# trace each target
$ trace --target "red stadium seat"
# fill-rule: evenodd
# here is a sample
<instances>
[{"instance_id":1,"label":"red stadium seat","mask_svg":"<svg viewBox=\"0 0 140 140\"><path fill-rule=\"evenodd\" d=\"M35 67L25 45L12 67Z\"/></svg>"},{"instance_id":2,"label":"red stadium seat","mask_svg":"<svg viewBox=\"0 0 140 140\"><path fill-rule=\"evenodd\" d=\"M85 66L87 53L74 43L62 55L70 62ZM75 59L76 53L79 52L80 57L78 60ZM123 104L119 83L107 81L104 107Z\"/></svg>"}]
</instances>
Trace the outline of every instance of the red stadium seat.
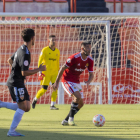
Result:
<instances>
[{"instance_id":1,"label":"red stadium seat","mask_svg":"<svg viewBox=\"0 0 140 140\"><path fill-rule=\"evenodd\" d=\"M21 17L21 20L35 20L35 17Z\"/></svg>"},{"instance_id":2,"label":"red stadium seat","mask_svg":"<svg viewBox=\"0 0 140 140\"><path fill-rule=\"evenodd\" d=\"M123 0L124 3L136 3L136 0Z\"/></svg>"},{"instance_id":3,"label":"red stadium seat","mask_svg":"<svg viewBox=\"0 0 140 140\"><path fill-rule=\"evenodd\" d=\"M112 3L114 3L114 0L105 0L105 2ZM119 3L120 1L121 0L116 0L116 3Z\"/></svg>"},{"instance_id":4,"label":"red stadium seat","mask_svg":"<svg viewBox=\"0 0 140 140\"><path fill-rule=\"evenodd\" d=\"M50 0L35 0L35 2L50 2Z\"/></svg>"},{"instance_id":5,"label":"red stadium seat","mask_svg":"<svg viewBox=\"0 0 140 140\"><path fill-rule=\"evenodd\" d=\"M67 0L52 0L52 2L63 3L67 2Z\"/></svg>"},{"instance_id":6,"label":"red stadium seat","mask_svg":"<svg viewBox=\"0 0 140 140\"><path fill-rule=\"evenodd\" d=\"M5 17L5 20L18 20L18 17Z\"/></svg>"},{"instance_id":7,"label":"red stadium seat","mask_svg":"<svg viewBox=\"0 0 140 140\"><path fill-rule=\"evenodd\" d=\"M16 2L16 0L5 0L5 2ZM2 0L2 1L3 1L4 0Z\"/></svg>"},{"instance_id":8,"label":"red stadium seat","mask_svg":"<svg viewBox=\"0 0 140 140\"><path fill-rule=\"evenodd\" d=\"M33 0L17 0L20 2L33 2Z\"/></svg>"}]
</instances>

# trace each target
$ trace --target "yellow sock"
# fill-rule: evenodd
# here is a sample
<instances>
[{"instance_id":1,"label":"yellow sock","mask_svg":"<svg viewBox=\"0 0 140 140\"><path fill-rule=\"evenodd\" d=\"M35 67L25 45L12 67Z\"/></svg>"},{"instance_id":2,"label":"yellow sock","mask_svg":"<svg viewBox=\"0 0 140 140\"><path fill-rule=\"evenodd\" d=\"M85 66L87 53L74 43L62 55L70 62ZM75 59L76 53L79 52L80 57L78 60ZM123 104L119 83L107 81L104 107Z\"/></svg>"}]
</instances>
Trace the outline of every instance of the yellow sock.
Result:
<instances>
[{"instance_id":1,"label":"yellow sock","mask_svg":"<svg viewBox=\"0 0 140 140\"><path fill-rule=\"evenodd\" d=\"M46 90L43 88L42 88L37 92L36 97L38 99L48 90Z\"/></svg>"},{"instance_id":2,"label":"yellow sock","mask_svg":"<svg viewBox=\"0 0 140 140\"><path fill-rule=\"evenodd\" d=\"M51 100L52 102L56 102L57 96L57 90L55 91L53 91L51 96Z\"/></svg>"}]
</instances>

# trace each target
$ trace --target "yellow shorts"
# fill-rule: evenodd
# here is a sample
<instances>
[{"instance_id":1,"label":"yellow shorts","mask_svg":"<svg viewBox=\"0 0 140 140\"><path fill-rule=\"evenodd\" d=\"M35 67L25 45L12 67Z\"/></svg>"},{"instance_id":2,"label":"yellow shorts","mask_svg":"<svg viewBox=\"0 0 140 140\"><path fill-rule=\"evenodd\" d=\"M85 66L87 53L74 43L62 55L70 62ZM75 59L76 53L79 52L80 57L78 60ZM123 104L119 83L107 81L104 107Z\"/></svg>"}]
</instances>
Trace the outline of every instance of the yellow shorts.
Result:
<instances>
[{"instance_id":1,"label":"yellow shorts","mask_svg":"<svg viewBox=\"0 0 140 140\"><path fill-rule=\"evenodd\" d=\"M53 75L45 74L45 78L44 76L43 80L41 80L40 85L49 85L50 81L52 84L55 83L58 73L57 73Z\"/></svg>"}]
</instances>

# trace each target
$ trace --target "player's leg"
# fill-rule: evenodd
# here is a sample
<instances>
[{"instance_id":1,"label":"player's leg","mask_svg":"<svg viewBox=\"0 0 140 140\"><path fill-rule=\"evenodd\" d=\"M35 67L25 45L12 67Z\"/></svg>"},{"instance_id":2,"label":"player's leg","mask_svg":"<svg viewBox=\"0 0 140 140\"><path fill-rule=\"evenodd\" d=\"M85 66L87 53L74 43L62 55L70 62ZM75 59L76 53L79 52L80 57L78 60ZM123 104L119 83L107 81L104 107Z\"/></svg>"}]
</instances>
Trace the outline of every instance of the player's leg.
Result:
<instances>
[{"instance_id":1,"label":"player's leg","mask_svg":"<svg viewBox=\"0 0 140 140\"><path fill-rule=\"evenodd\" d=\"M37 93L34 99L33 98L32 107L34 109L36 105L38 99L47 91L48 85L42 85L42 87Z\"/></svg>"},{"instance_id":2,"label":"player's leg","mask_svg":"<svg viewBox=\"0 0 140 140\"><path fill-rule=\"evenodd\" d=\"M20 88L14 87L13 88L12 95L10 96L13 96L13 100L17 102L18 106L18 107L14 115L12 123L9 130L7 134L7 136L25 136L15 131L17 127L21 120L24 113L24 112L28 112L30 109L30 101L28 93L25 87ZM14 96L13 94L14 92ZM11 92L10 93L11 95Z\"/></svg>"},{"instance_id":3,"label":"player's leg","mask_svg":"<svg viewBox=\"0 0 140 140\"><path fill-rule=\"evenodd\" d=\"M60 108L56 108L54 105L56 104L57 94L57 89L55 92L54 89L51 95L51 103L50 110L58 110ZM57 73L55 74L51 77L51 81L53 85L54 84L56 80L57 77Z\"/></svg>"},{"instance_id":4,"label":"player's leg","mask_svg":"<svg viewBox=\"0 0 140 140\"><path fill-rule=\"evenodd\" d=\"M41 83L42 87L37 93L35 97L32 102L32 108L34 109L36 105L37 101L47 90L48 86L50 82L50 78L51 78L49 75L45 74L45 76L41 82L40 85Z\"/></svg>"},{"instance_id":5,"label":"player's leg","mask_svg":"<svg viewBox=\"0 0 140 140\"><path fill-rule=\"evenodd\" d=\"M80 108L78 108L78 105L80 101L81 99L82 101L81 96L81 95L79 91L77 91L73 93L73 96L74 98L71 104L71 108L69 114L69 120L68 121L69 125L75 125L74 120L74 115L78 112Z\"/></svg>"},{"instance_id":6,"label":"player's leg","mask_svg":"<svg viewBox=\"0 0 140 140\"><path fill-rule=\"evenodd\" d=\"M79 84L74 83L70 82L64 82L66 83L62 83L62 85L64 89L69 95L69 96L73 96L74 99L73 100L71 104L70 112L69 113L65 119L66 120L63 120L61 124L63 125L67 124L68 120L70 121L68 122L72 124L70 125L74 125L74 116L80 109L84 104L83 102L83 98L84 98L81 85Z\"/></svg>"},{"instance_id":7,"label":"player's leg","mask_svg":"<svg viewBox=\"0 0 140 140\"><path fill-rule=\"evenodd\" d=\"M18 107L18 104L16 103L2 102L0 99L0 108L5 108L9 109L14 110L16 111Z\"/></svg>"},{"instance_id":8,"label":"player's leg","mask_svg":"<svg viewBox=\"0 0 140 140\"><path fill-rule=\"evenodd\" d=\"M13 110L17 110L18 106L18 104L17 103L13 103L5 102L0 101L0 108L5 108ZM13 88L14 87L8 86L10 93L12 92ZM12 93L11 96L15 96L14 95L14 93ZM14 97L12 97L12 98L13 98Z\"/></svg>"}]
</instances>

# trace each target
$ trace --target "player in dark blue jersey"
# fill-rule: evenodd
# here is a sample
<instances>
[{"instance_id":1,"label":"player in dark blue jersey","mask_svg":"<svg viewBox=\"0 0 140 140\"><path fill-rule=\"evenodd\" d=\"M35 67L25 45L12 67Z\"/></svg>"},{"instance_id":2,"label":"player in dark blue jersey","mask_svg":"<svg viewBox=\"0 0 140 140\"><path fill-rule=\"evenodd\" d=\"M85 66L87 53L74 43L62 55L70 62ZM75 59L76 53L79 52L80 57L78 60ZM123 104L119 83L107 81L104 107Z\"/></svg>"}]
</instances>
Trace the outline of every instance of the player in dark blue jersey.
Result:
<instances>
[{"instance_id":1,"label":"player in dark blue jersey","mask_svg":"<svg viewBox=\"0 0 140 140\"><path fill-rule=\"evenodd\" d=\"M28 112L30 109L30 100L28 92L24 84L24 81L25 77L36 73L40 71L44 71L46 70L46 66L42 64L39 67L39 68L33 70L29 70L29 66L31 61L30 50L31 48L34 44L34 38L35 34L33 29L27 28L22 31L21 35L24 41L24 44L19 47L17 51L13 54L11 58L8 59L8 62L12 68L11 71L11 73L7 81L7 86L8 86L12 99L17 103L12 103L4 102L0 101L0 107L3 107L14 110L16 111L10 128L7 134L7 136L25 136L15 131L18 125L21 120L24 113L24 112Z\"/></svg>"}]
</instances>

